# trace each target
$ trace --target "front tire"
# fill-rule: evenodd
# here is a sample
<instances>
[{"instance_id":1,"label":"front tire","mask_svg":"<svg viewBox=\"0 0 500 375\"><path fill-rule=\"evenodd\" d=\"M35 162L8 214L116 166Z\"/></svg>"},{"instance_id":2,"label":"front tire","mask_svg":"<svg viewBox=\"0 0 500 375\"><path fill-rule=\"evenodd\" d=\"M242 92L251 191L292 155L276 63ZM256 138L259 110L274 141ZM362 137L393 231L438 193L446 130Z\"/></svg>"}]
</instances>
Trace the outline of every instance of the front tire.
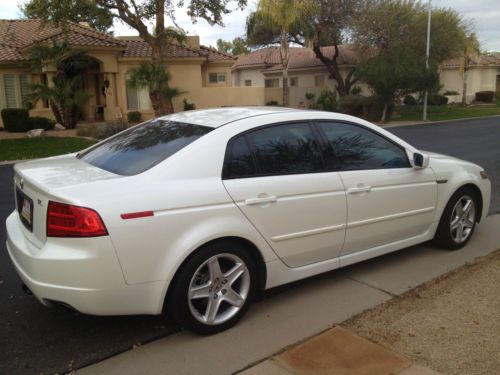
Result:
<instances>
[{"instance_id":1,"label":"front tire","mask_svg":"<svg viewBox=\"0 0 500 375\"><path fill-rule=\"evenodd\" d=\"M438 246L450 250L457 250L464 247L470 239L474 231L477 219L478 207L478 199L475 191L467 187L463 187L454 193L447 204L443 213L433 242Z\"/></svg>"},{"instance_id":2,"label":"front tire","mask_svg":"<svg viewBox=\"0 0 500 375\"><path fill-rule=\"evenodd\" d=\"M213 334L228 329L238 322L248 309L255 295L256 283L255 263L245 247L236 242L230 241L218 241L202 247L185 261L175 277L167 303L167 308L176 322L184 328L200 334Z\"/></svg>"}]
</instances>

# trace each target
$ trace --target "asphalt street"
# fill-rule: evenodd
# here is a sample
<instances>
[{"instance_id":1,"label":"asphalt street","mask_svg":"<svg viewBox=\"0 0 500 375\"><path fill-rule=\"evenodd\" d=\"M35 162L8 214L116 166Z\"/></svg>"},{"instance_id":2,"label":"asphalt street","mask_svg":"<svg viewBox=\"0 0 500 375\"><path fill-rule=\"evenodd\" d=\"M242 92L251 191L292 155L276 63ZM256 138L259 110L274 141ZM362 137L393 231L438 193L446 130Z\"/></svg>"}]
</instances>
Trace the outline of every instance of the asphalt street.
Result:
<instances>
[{"instance_id":1,"label":"asphalt street","mask_svg":"<svg viewBox=\"0 0 500 375\"><path fill-rule=\"evenodd\" d=\"M178 329L164 317L139 316L129 317L95 317L75 314L45 308L31 296L24 295L21 291L21 283L12 266L5 248L5 230L2 224L0 233L0 374L19 374L62 373L91 364L136 346L168 335ZM491 213L500 211L500 118L457 121L444 124L431 124L389 128L390 131L421 149L451 155L478 163L484 167L491 179L493 188ZM13 196L12 165L0 166L0 221L3 222L14 207ZM398 254L382 257L385 263ZM349 268L352 270L361 269L365 265L361 264ZM275 298L271 292L265 298Z\"/></svg>"}]
</instances>

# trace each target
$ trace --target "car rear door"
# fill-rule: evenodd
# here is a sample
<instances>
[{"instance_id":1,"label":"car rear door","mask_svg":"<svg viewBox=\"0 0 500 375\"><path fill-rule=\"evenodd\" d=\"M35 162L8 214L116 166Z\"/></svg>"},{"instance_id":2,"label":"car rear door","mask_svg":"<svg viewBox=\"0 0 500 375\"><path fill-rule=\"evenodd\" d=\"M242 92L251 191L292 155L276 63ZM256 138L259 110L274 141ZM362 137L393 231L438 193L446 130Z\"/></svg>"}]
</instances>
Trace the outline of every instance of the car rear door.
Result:
<instances>
[{"instance_id":1,"label":"car rear door","mask_svg":"<svg viewBox=\"0 0 500 375\"><path fill-rule=\"evenodd\" d=\"M341 256L408 239L424 234L430 227L434 219L437 196L437 184L435 176L431 168L417 169L412 168L408 160L406 150L391 140L361 125L337 122L319 122L316 126L324 136L329 148L335 157L346 191L348 214L345 244Z\"/></svg>"},{"instance_id":2,"label":"car rear door","mask_svg":"<svg viewBox=\"0 0 500 375\"><path fill-rule=\"evenodd\" d=\"M346 200L344 188L338 172L326 172L317 136L311 124L303 121L262 127L236 136L228 144L223 175L223 183L228 192L243 213L264 237L282 260L290 267L297 267L337 257L342 249L345 234L346 208Z\"/></svg>"}]
</instances>

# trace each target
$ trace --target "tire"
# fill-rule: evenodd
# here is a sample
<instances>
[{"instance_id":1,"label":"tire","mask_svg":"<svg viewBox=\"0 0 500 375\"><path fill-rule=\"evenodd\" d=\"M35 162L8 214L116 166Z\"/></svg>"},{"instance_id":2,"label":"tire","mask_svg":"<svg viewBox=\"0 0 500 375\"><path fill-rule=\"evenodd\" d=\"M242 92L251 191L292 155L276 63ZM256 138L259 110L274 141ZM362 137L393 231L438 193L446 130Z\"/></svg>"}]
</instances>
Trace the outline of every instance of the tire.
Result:
<instances>
[{"instance_id":1,"label":"tire","mask_svg":"<svg viewBox=\"0 0 500 375\"><path fill-rule=\"evenodd\" d=\"M449 250L457 250L463 248L468 242L472 236L477 222L477 215L479 211L477 193L472 189L468 187L462 187L454 193L448 202L443 212L433 243L439 247Z\"/></svg>"},{"instance_id":2,"label":"tire","mask_svg":"<svg viewBox=\"0 0 500 375\"><path fill-rule=\"evenodd\" d=\"M257 275L255 263L247 249L239 243L227 240L210 243L200 248L184 262L175 277L168 295L166 308L169 313L178 324L184 328L199 334L207 335L221 332L235 325L247 311L254 298L257 284Z\"/></svg>"}]
</instances>

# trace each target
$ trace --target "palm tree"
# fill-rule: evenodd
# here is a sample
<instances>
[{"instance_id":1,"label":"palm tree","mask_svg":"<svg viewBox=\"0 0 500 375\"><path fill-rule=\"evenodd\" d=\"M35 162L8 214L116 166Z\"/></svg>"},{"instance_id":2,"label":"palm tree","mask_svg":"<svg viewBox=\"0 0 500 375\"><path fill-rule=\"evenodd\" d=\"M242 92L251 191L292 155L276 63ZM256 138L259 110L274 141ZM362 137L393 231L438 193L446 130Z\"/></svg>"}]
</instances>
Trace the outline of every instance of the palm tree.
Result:
<instances>
[{"instance_id":1,"label":"palm tree","mask_svg":"<svg viewBox=\"0 0 500 375\"><path fill-rule=\"evenodd\" d=\"M91 95L84 90L83 81L83 74L92 61L85 51L71 49L67 43L63 43L50 46L37 45L31 48L28 52L27 67L29 71L35 72L39 72L41 67L53 64L56 68L56 72L51 82L34 83L30 84L30 93L27 97L25 103L32 105L39 100L43 100L48 102L51 109L57 122L70 129L75 127L77 123L80 111L80 106L88 100Z\"/></svg>"},{"instance_id":2,"label":"palm tree","mask_svg":"<svg viewBox=\"0 0 500 375\"><path fill-rule=\"evenodd\" d=\"M135 68L130 69L128 73L128 82L133 87L147 87L149 90L149 95L154 112L156 117L166 114L173 113L173 106L172 99L186 92L176 88L169 87L170 75L165 65L146 62Z\"/></svg>"},{"instance_id":3,"label":"palm tree","mask_svg":"<svg viewBox=\"0 0 500 375\"><path fill-rule=\"evenodd\" d=\"M462 95L462 105L466 106L467 90L468 71L470 68L471 58L480 54L480 44L475 33L472 33L465 37L464 44L463 53L461 57L460 68L460 74L462 78L463 82Z\"/></svg>"},{"instance_id":4,"label":"palm tree","mask_svg":"<svg viewBox=\"0 0 500 375\"><path fill-rule=\"evenodd\" d=\"M283 69L283 105L287 107L289 104L288 66L290 56L289 53L289 31L302 20L304 15L314 4L308 0L260 0L257 11L259 15L268 26L276 28L280 30L280 58Z\"/></svg>"}]
</instances>

